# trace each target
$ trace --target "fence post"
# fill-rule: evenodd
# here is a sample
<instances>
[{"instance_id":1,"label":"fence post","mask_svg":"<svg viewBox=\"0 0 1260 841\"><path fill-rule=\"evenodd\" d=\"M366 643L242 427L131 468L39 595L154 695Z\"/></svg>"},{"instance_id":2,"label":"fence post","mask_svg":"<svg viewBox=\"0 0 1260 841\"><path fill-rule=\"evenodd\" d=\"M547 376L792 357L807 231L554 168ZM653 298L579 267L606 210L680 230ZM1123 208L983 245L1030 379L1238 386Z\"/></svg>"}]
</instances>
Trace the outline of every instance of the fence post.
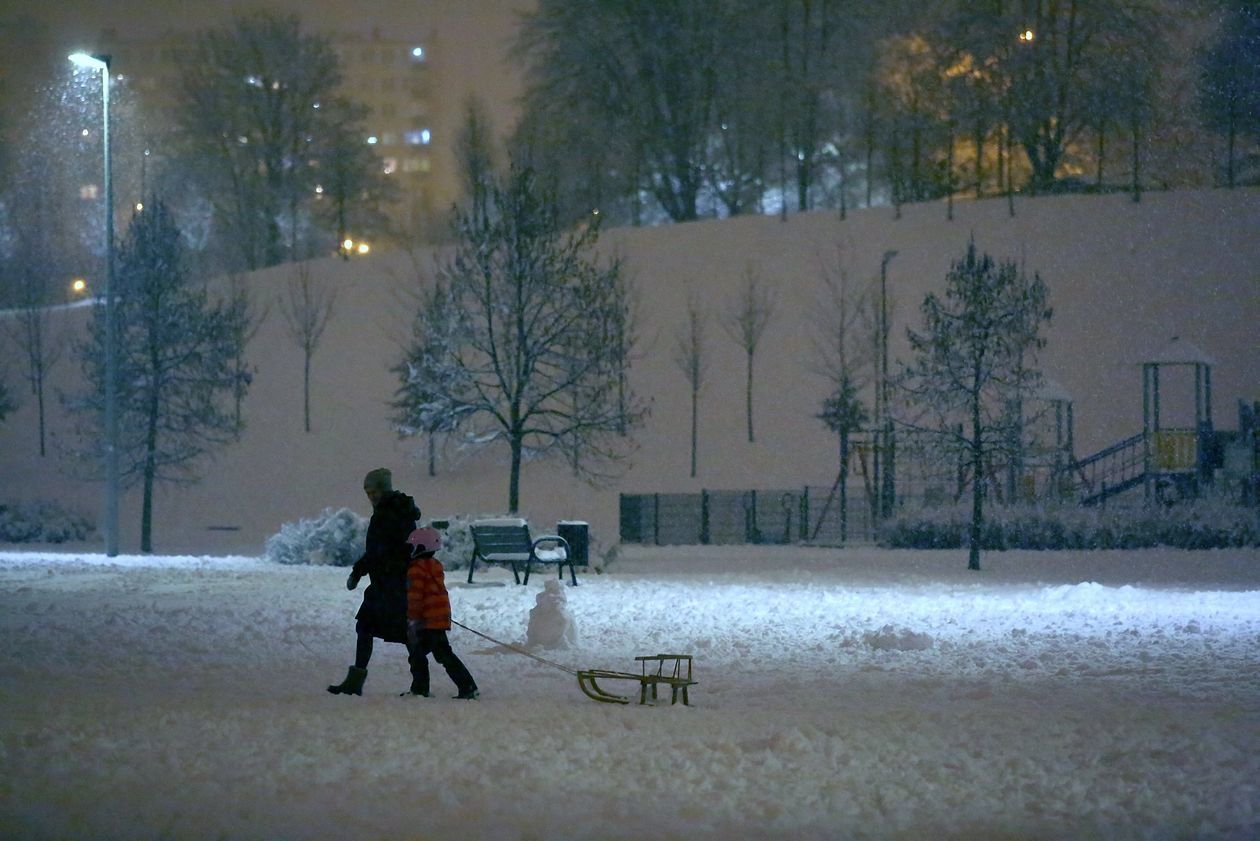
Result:
<instances>
[{"instance_id":1,"label":"fence post","mask_svg":"<svg viewBox=\"0 0 1260 841\"><path fill-rule=\"evenodd\" d=\"M660 539L659 535L660 527L660 495L657 493L653 495L653 539L654 545L660 545Z\"/></svg>"},{"instance_id":2,"label":"fence post","mask_svg":"<svg viewBox=\"0 0 1260 841\"><path fill-rule=\"evenodd\" d=\"M710 530L710 501L708 491L702 488L701 495L701 512L700 533L699 538L702 545L708 545L711 539Z\"/></svg>"},{"instance_id":3,"label":"fence post","mask_svg":"<svg viewBox=\"0 0 1260 841\"><path fill-rule=\"evenodd\" d=\"M800 519L799 538L802 542L808 540L809 528L809 488L807 485L803 487L800 503Z\"/></svg>"}]
</instances>

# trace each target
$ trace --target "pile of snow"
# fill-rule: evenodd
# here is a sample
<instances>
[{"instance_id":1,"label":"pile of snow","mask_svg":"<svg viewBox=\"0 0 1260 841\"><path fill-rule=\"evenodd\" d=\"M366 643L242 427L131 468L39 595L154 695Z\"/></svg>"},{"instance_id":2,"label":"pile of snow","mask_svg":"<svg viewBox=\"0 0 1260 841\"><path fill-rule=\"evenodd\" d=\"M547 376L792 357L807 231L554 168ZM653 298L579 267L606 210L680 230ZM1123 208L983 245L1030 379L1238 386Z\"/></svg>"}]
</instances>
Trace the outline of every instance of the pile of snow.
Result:
<instances>
[{"instance_id":1,"label":"pile of snow","mask_svg":"<svg viewBox=\"0 0 1260 841\"><path fill-rule=\"evenodd\" d=\"M692 707L597 704L581 694L572 675L456 628L450 640L482 688L481 701L460 703L440 669L433 674L435 698L409 703L397 697L409 682L403 647L378 643L362 698L328 695L354 655L353 616L362 593L345 591L343 570L239 558L0 554L0 836L25 839L168 838L690 838L1143 837L1254 838L1260 835L1260 551L1207 552L1009 553L985 556L986 572L967 573L964 552L827 551L772 547L622 548L618 563L563 590L543 581L518 588L506 569L487 569L472 586L448 576L455 618L494 639L554 640L561 624L582 632L548 657L563 667L635 670L636 654L691 653L696 657Z\"/></svg>"}]
</instances>

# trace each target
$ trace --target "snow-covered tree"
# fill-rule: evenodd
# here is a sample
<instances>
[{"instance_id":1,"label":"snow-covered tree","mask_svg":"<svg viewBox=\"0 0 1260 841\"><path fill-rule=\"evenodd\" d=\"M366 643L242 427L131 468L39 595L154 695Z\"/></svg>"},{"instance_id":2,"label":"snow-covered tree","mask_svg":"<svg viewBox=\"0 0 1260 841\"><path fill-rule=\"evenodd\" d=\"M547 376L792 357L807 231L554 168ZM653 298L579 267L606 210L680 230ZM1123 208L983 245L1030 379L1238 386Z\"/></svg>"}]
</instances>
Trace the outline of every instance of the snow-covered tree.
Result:
<instances>
[{"instance_id":1,"label":"snow-covered tree","mask_svg":"<svg viewBox=\"0 0 1260 841\"><path fill-rule=\"evenodd\" d=\"M971 471L972 513L969 536L969 569L979 569L980 534L983 523L983 502L989 465L995 455L1017 456L1012 447L1023 439L1023 417L1011 407L1020 405L1041 382L1035 356L1045 343L1040 331L1051 319L1047 286L1036 273L1030 278L1013 262L998 264L987 254L979 254L972 240L963 258L952 263L943 297L931 292L922 303L923 331L907 330L913 358L904 365L898 383L917 414L903 418L901 422L934 435L940 448L966 459Z\"/></svg>"},{"instance_id":2,"label":"snow-covered tree","mask_svg":"<svg viewBox=\"0 0 1260 841\"><path fill-rule=\"evenodd\" d=\"M443 439L456 433L464 420L468 419L477 411L472 396L473 382L468 372L458 361L458 351L464 334L462 318L455 310L450 289L439 281L422 293L420 307L412 326L412 337L401 362L393 368L401 383L391 404L395 411L393 418L400 437L425 436L428 476L436 475L437 450Z\"/></svg>"},{"instance_id":3,"label":"snow-covered tree","mask_svg":"<svg viewBox=\"0 0 1260 841\"><path fill-rule=\"evenodd\" d=\"M447 403L435 409L436 416L459 416L463 442L478 445L505 442L510 452L508 507L513 513L519 509L522 459L572 453L576 441L582 446L581 474L593 480L625 454L626 441L619 431L639 425L646 413L637 399L619 400L619 384L630 357L617 346L630 305L620 260L600 264L590 252L598 240L598 225L571 228L561 222L553 192L541 184L530 168L514 163L506 176L487 180L484 209L456 209L454 251L438 267L451 326L431 325L421 335L420 346L426 351L424 336L442 336L441 359L410 359L398 369L404 384L395 409L409 417L424 417L426 404L439 394Z\"/></svg>"},{"instance_id":4,"label":"snow-covered tree","mask_svg":"<svg viewBox=\"0 0 1260 841\"><path fill-rule=\"evenodd\" d=\"M231 364L237 350L239 311L228 301L213 301L204 287L189 280L180 234L165 203L151 200L133 219L118 253L116 302L117 390L120 476L126 486L142 485L141 551L152 552L152 507L155 483L187 484L196 481L197 461L235 438L238 431L230 406L236 381ZM105 306L95 306L86 339L76 347L89 389L69 403L94 464L100 464L105 392Z\"/></svg>"}]
</instances>

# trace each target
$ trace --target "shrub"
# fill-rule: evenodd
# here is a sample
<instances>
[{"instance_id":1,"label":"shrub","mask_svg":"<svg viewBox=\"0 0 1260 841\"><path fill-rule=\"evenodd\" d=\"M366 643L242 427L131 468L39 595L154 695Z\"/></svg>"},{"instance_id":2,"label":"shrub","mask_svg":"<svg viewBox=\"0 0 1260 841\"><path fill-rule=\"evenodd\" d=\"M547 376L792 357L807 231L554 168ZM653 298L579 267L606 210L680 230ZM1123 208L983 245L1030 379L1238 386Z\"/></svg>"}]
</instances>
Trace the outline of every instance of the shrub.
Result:
<instances>
[{"instance_id":1,"label":"shrub","mask_svg":"<svg viewBox=\"0 0 1260 841\"><path fill-rule=\"evenodd\" d=\"M1023 549L1104 549L1164 547L1191 549L1260 547L1260 511L1213 500L1200 500L1167 508L1117 506L1099 509L1070 506L1028 507L992 507L987 512L980 536L983 550ZM886 522L878 536L881 543L894 548L959 548L966 545L971 513L967 506L952 507L906 511Z\"/></svg>"},{"instance_id":2,"label":"shrub","mask_svg":"<svg viewBox=\"0 0 1260 841\"><path fill-rule=\"evenodd\" d=\"M283 525L278 533L267 540L264 555L268 560L285 564L305 564L350 566L363 555L368 520L343 507L339 510L326 509L317 517ZM443 546L438 555L447 570L466 568L474 547L469 526L475 520L508 515L455 515L447 518L449 526L442 531ZM424 525L431 521L421 520L419 524Z\"/></svg>"},{"instance_id":3,"label":"shrub","mask_svg":"<svg viewBox=\"0 0 1260 841\"><path fill-rule=\"evenodd\" d=\"M0 542L13 543L60 543L86 540L94 533L95 527L88 518L64 508L55 502L40 501L0 505Z\"/></svg>"},{"instance_id":4,"label":"shrub","mask_svg":"<svg viewBox=\"0 0 1260 841\"><path fill-rule=\"evenodd\" d=\"M282 524L280 532L267 539L264 555L268 560L284 564L306 564L350 566L363 554L368 520L347 508L336 510L327 508L318 517Z\"/></svg>"}]
</instances>

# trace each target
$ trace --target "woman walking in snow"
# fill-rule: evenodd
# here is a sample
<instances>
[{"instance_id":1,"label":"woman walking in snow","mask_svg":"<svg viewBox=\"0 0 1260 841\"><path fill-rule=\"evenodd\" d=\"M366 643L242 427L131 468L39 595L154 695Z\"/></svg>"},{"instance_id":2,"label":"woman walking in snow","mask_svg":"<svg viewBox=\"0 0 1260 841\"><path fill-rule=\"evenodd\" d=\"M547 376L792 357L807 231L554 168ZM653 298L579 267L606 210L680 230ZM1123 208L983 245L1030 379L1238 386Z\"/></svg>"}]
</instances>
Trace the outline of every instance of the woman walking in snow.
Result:
<instances>
[{"instance_id":1,"label":"woman walking in snow","mask_svg":"<svg viewBox=\"0 0 1260 841\"><path fill-rule=\"evenodd\" d=\"M407 644L407 606L406 573L409 556L408 536L415 528L420 512L412 497L392 489L392 473L384 467L369 471L364 480L364 490L373 507L373 513L369 523L364 554L353 566L347 580L347 589L355 590L363 576L368 576L370 582L364 592L361 606L356 616L356 646L355 661L342 683L328 686L329 693L361 695L376 637L388 642Z\"/></svg>"}]
</instances>

